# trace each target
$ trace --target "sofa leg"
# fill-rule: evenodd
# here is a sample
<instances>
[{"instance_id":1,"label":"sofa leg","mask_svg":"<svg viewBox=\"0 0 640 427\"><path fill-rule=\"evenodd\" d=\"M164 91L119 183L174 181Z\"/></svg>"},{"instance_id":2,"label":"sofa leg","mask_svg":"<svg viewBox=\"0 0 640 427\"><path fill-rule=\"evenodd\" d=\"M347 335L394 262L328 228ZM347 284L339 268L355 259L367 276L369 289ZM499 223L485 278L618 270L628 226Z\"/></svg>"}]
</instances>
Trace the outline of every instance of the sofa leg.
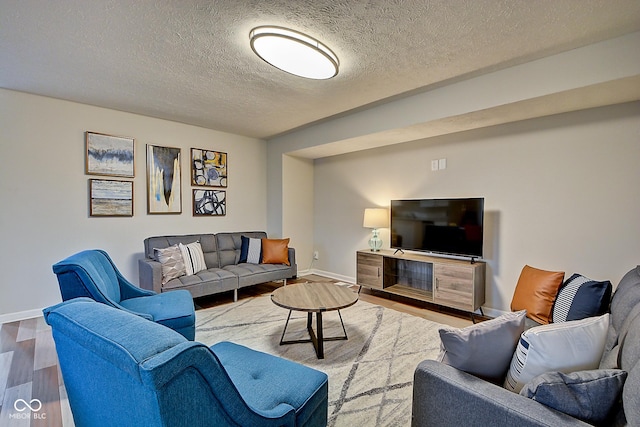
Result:
<instances>
[{"instance_id":1,"label":"sofa leg","mask_svg":"<svg viewBox=\"0 0 640 427\"><path fill-rule=\"evenodd\" d=\"M283 286L286 286L287 284L287 279L285 279L287 278L283 279Z\"/></svg>"},{"instance_id":2,"label":"sofa leg","mask_svg":"<svg viewBox=\"0 0 640 427\"><path fill-rule=\"evenodd\" d=\"M238 290L236 289L234 289L234 299L233 297L234 302L237 302L238 298Z\"/></svg>"}]
</instances>

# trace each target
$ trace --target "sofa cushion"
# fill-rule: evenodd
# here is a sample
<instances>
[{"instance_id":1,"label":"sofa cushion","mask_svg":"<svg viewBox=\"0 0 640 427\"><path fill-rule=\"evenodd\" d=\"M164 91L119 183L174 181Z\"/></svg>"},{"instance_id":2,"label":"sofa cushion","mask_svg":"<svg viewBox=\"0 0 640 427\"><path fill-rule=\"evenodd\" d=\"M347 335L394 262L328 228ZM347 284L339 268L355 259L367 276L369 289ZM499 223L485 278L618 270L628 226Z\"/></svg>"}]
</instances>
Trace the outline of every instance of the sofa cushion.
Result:
<instances>
[{"instance_id":1,"label":"sofa cushion","mask_svg":"<svg viewBox=\"0 0 640 427\"><path fill-rule=\"evenodd\" d=\"M556 272L541 270L525 265L519 277L511 304L511 311L527 310L527 316L539 323L546 324L550 323L551 314L551 310L557 294L558 290L562 283L564 278L564 272Z\"/></svg>"},{"instance_id":2,"label":"sofa cushion","mask_svg":"<svg viewBox=\"0 0 640 427\"><path fill-rule=\"evenodd\" d=\"M207 268L204 257L203 251L200 242L192 242L194 243L185 244L179 243L179 247L182 254L184 263L185 265L186 275L189 276L204 270Z\"/></svg>"},{"instance_id":3,"label":"sofa cushion","mask_svg":"<svg viewBox=\"0 0 640 427\"><path fill-rule=\"evenodd\" d=\"M523 332L519 341L504 383L504 388L518 393L525 384L537 376L549 371L561 371L566 373L581 370L594 369L598 367L603 351L607 329L609 325L609 313L601 316L579 320L538 326Z\"/></svg>"},{"instance_id":4,"label":"sofa cushion","mask_svg":"<svg viewBox=\"0 0 640 427\"><path fill-rule=\"evenodd\" d=\"M552 322L562 322L570 320L578 320L603 314L607 311L611 297L612 287L610 281L595 281L576 273L571 276L560 288L553 306Z\"/></svg>"},{"instance_id":5,"label":"sofa cushion","mask_svg":"<svg viewBox=\"0 0 640 427\"><path fill-rule=\"evenodd\" d=\"M281 239L272 239L262 238L262 258L261 262L267 264L281 264L290 265L288 257L288 245L290 240L289 238Z\"/></svg>"},{"instance_id":6,"label":"sofa cushion","mask_svg":"<svg viewBox=\"0 0 640 427\"><path fill-rule=\"evenodd\" d=\"M605 422L613 408L617 406L627 375L625 371L614 369L609 370L592 370L580 371L567 374L560 372L549 372L536 377L521 389L520 394L547 406L592 424Z\"/></svg>"},{"instance_id":7,"label":"sofa cushion","mask_svg":"<svg viewBox=\"0 0 640 427\"><path fill-rule=\"evenodd\" d=\"M166 248L155 248L154 251L155 257L162 265L162 284L165 284L171 280L182 276L186 274L185 264L184 263L182 253L178 245L173 245Z\"/></svg>"},{"instance_id":8,"label":"sofa cushion","mask_svg":"<svg viewBox=\"0 0 640 427\"><path fill-rule=\"evenodd\" d=\"M458 369L488 380L495 383L501 382L504 378L520 336L524 330L524 321L526 312L523 310L518 312L508 313L491 320L472 325L461 329L442 327L439 330L441 341L441 351L437 361L445 363Z\"/></svg>"},{"instance_id":9,"label":"sofa cushion","mask_svg":"<svg viewBox=\"0 0 640 427\"><path fill-rule=\"evenodd\" d=\"M289 271L291 267L281 264L255 264L244 263L240 264L224 266L224 270L229 272L237 277L239 288L256 284L283 279L283 271Z\"/></svg>"},{"instance_id":10,"label":"sofa cushion","mask_svg":"<svg viewBox=\"0 0 640 427\"><path fill-rule=\"evenodd\" d=\"M262 257L262 239L256 238L252 238L244 236L241 236L241 246L240 255L238 263L245 263L260 264Z\"/></svg>"}]
</instances>

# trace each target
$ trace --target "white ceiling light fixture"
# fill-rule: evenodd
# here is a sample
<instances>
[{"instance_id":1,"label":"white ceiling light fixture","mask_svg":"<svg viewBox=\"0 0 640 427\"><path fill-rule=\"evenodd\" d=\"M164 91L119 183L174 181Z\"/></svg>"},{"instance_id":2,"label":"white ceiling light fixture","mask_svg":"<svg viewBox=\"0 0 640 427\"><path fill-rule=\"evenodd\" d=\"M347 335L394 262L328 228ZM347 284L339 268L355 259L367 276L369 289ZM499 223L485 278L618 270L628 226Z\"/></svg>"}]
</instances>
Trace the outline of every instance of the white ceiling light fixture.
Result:
<instances>
[{"instance_id":1,"label":"white ceiling light fixture","mask_svg":"<svg viewBox=\"0 0 640 427\"><path fill-rule=\"evenodd\" d=\"M337 75L339 67L339 61L336 55L325 45L319 41L302 33L282 27L272 26L259 26L250 31L250 43L253 50L264 61L281 70L294 75L311 79L328 79Z\"/></svg>"}]
</instances>

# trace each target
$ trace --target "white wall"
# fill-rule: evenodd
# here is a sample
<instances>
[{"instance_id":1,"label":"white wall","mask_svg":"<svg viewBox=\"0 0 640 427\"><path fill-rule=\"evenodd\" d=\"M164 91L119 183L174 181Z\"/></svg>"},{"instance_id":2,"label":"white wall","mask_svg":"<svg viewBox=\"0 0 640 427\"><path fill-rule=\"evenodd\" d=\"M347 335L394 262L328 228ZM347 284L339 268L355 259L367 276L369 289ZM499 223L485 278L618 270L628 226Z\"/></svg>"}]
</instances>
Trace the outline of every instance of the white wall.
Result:
<instances>
[{"instance_id":1,"label":"white wall","mask_svg":"<svg viewBox=\"0 0 640 427\"><path fill-rule=\"evenodd\" d=\"M305 273L311 267L314 241L313 213L314 195L308 189L313 187L314 166L313 161L306 159L301 159L289 156L283 154L282 182L283 188L282 225L282 236L291 238L290 245L296 249L296 261L299 273Z\"/></svg>"},{"instance_id":2,"label":"white wall","mask_svg":"<svg viewBox=\"0 0 640 427\"><path fill-rule=\"evenodd\" d=\"M148 117L0 89L0 192L2 203L0 222L2 237L0 245L0 315L40 309L61 300L56 279L51 269L52 264L75 252L90 248L103 248L110 254L124 275L134 283L138 282L137 260L143 256L143 239L154 235L253 230L266 230L266 146L264 141ZM123 218L97 218L88 216L88 179L98 177L85 175L85 130L135 138L134 216ZM227 191L227 215L223 217L193 218L192 209L189 161L191 147L228 152L229 181ZM182 148L182 215L146 215L146 144Z\"/></svg>"},{"instance_id":3,"label":"white wall","mask_svg":"<svg viewBox=\"0 0 640 427\"><path fill-rule=\"evenodd\" d=\"M544 269L566 272L567 277L576 272L601 280L611 280L615 287L623 274L640 262L640 122L640 103L636 102L531 120L316 160L314 182L314 239L316 247L323 255L315 267L345 277L355 278L355 251L366 247L371 231L362 227L363 212L366 207L389 206L391 199L476 196L485 197L486 222L484 251L488 263L485 307L507 312L520 271L525 264ZM430 171L431 159L447 158L447 169L435 172ZM389 230L382 230L385 247L389 246Z\"/></svg>"}]
</instances>

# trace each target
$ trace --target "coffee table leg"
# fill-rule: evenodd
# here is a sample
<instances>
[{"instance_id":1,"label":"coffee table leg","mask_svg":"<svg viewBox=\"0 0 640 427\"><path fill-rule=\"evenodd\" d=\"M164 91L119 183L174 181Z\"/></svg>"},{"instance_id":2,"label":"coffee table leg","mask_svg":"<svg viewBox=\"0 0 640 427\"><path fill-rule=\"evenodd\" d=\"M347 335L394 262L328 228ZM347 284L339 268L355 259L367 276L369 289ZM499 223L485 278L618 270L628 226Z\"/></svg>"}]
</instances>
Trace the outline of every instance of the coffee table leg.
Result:
<instances>
[{"instance_id":1,"label":"coffee table leg","mask_svg":"<svg viewBox=\"0 0 640 427\"><path fill-rule=\"evenodd\" d=\"M284 338L289 321L292 313L292 310L289 310L289 312L286 323L285 322L285 327L284 327L280 342L280 345L286 344L288 343L284 341Z\"/></svg>"},{"instance_id":2,"label":"coffee table leg","mask_svg":"<svg viewBox=\"0 0 640 427\"><path fill-rule=\"evenodd\" d=\"M307 329L310 337L310 341L313 345L318 359L324 359L324 344L322 318L322 312L316 312L316 326L317 332L313 330L312 321L312 312L309 311L307 321Z\"/></svg>"},{"instance_id":3,"label":"coffee table leg","mask_svg":"<svg viewBox=\"0 0 640 427\"><path fill-rule=\"evenodd\" d=\"M318 341L317 350L317 356L320 360L324 358L324 339L323 332L322 315L322 311L316 313L317 333L317 343Z\"/></svg>"},{"instance_id":4,"label":"coffee table leg","mask_svg":"<svg viewBox=\"0 0 640 427\"><path fill-rule=\"evenodd\" d=\"M322 311L316 312L316 332L313 328L313 312L307 312L307 328L310 338L311 339L289 340L284 340L285 333L292 313L290 309L280 342L280 345L284 345L300 343L307 343L311 342L315 350L318 359L324 359L324 342L326 341L347 340L348 339L344 324L339 309L338 313L343 331L344 335L324 338L323 326Z\"/></svg>"}]
</instances>

